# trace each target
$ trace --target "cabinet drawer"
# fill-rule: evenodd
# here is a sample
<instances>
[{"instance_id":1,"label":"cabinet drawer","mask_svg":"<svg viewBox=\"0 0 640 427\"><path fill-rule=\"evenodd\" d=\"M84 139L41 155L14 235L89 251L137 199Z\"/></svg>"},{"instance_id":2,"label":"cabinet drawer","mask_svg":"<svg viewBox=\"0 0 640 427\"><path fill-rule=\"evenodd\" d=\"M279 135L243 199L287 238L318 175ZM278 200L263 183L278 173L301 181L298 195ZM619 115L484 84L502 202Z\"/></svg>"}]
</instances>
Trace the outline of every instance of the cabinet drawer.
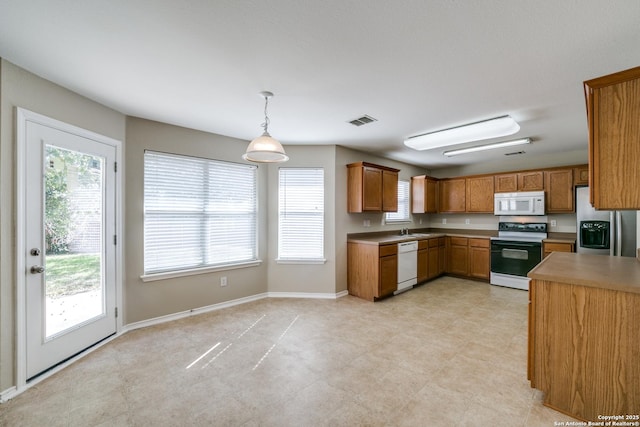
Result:
<instances>
[{"instance_id":1,"label":"cabinet drawer","mask_svg":"<svg viewBox=\"0 0 640 427\"><path fill-rule=\"evenodd\" d=\"M423 240L418 240L418 250L426 249L430 246L430 240L426 239L421 239Z\"/></svg>"},{"instance_id":2,"label":"cabinet drawer","mask_svg":"<svg viewBox=\"0 0 640 427\"><path fill-rule=\"evenodd\" d=\"M490 240L488 239L470 238L469 241L469 246L476 247L480 247L489 248L490 246Z\"/></svg>"},{"instance_id":3,"label":"cabinet drawer","mask_svg":"<svg viewBox=\"0 0 640 427\"><path fill-rule=\"evenodd\" d=\"M379 257L389 256L392 255L396 255L397 253L397 244L392 244L390 245L383 245L379 246Z\"/></svg>"},{"instance_id":4,"label":"cabinet drawer","mask_svg":"<svg viewBox=\"0 0 640 427\"><path fill-rule=\"evenodd\" d=\"M451 245L460 246L467 246L468 242L468 238L462 237L450 237L450 241Z\"/></svg>"},{"instance_id":5,"label":"cabinet drawer","mask_svg":"<svg viewBox=\"0 0 640 427\"><path fill-rule=\"evenodd\" d=\"M437 238L432 238L428 240L428 247L437 247L439 244L439 239Z\"/></svg>"},{"instance_id":6,"label":"cabinet drawer","mask_svg":"<svg viewBox=\"0 0 640 427\"><path fill-rule=\"evenodd\" d=\"M572 252L573 246L571 243L544 243L544 251L547 252L555 252L553 251L562 252Z\"/></svg>"}]
</instances>

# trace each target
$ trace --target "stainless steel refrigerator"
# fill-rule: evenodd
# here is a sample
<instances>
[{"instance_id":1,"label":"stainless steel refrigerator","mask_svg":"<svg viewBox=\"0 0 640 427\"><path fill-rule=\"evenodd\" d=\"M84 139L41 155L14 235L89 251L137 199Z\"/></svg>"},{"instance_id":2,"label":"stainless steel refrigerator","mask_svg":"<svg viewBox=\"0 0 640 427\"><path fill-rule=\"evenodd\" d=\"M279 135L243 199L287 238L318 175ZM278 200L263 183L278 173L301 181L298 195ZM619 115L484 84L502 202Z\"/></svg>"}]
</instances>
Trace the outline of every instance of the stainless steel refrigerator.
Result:
<instances>
[{"instance_id":1,"label":"stainless steel refrigerator","mask_svg":"<svg viewBox=\"0 0 640 427\"><path fill-rule=\"evenodd\" d=\"M636 257L636 243L637 211L609 211L595 210L589 202L589 187L576 187L576 214L577 224L576 229L577 233L576 252L582 253Z\"/></svg>"}]
</instances>

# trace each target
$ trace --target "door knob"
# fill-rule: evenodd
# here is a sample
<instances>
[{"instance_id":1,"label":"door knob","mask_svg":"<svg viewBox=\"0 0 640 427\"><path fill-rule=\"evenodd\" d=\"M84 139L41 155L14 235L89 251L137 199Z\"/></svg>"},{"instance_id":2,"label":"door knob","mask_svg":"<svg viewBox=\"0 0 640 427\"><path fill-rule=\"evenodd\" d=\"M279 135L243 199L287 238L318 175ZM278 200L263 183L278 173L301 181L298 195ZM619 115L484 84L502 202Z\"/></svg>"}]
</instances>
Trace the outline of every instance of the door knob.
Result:
<instances>
[{"instance_id":1,"label":"door knob","mask_svg":"<svg viewBox=\"0 0 640 427\"><path fill-rule=\"evenodd\" d=\"M32 274L37 274L42 273L45 271L45 267L41 266L32 266L30 270Z\"/></svg>"}]
</instances>

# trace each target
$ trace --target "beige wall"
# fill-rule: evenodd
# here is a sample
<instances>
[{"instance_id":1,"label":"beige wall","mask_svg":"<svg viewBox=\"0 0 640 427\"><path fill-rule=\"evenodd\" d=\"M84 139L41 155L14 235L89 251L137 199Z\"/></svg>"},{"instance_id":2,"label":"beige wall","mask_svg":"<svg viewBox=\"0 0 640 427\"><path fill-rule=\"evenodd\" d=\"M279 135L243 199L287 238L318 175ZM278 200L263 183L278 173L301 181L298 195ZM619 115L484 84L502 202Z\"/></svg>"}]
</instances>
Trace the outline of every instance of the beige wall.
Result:
<instances>
[{"instance_id":1,"label":"beige wall","mask_svg":"<svg viewBox=\"0 0 640 427\"><path fill-rule=\"evenodd\" d=\"M335 153L336 147L332 145L326 146L285 146L290 159L287 163L280 165L269 165L269 209L268 246L269 250L268 263L268 292L336 294L335 275L335 218L334 214L336 194ZM324 167L325 195L325 235L324 248L326 263L322 264L278 264L276 260L278 253L278 171L280 167Z\"/></svg>"},{"instance_id":2,"label":"beige wall","mask_svg":"<svg viewBox=\"0 0 640 427\"><path fill-rule=\"evenodd\" d=\"M142 119L129 117L127 121L126 177L125 192L126 197L125 230L125 256L127 260L124 280L125 312L124 324L127 324L267 292L268 262L267 243L267 201L269 197L269 189L267 185L267 165L258 166L259 257L264 262L259 266L146 282L139 279L143 272L143 182L144 150L151 150L241 163L247 145L246 141ZM220 287L221 276L227 276L228 286Z\"/></svg>"},{"instance_id":3,"label":"beige wall","mask_svg":"<svg viewBox=\"0 0 640 427\"><path fill-rule=\"evenodd\" d=\"M16 154L15 139L15 107L20 107L121 141L125 140L125 116L113 110L87 99L24 70L2 59L0 65L0 392L15 385L15 343L14 339L16 323L15 314L15 280L17 274L15 270L15 196L15 158Z\"/></svg>"}]
</instances>

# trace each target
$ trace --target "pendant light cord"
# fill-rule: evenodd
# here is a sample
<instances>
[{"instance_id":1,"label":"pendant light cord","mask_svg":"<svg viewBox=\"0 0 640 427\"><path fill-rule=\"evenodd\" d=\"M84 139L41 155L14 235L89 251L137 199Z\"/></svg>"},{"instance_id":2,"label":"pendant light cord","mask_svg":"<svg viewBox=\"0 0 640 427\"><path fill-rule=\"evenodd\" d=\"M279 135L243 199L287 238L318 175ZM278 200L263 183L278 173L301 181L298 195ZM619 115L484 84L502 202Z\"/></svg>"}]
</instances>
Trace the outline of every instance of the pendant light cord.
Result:
<instances>
[{"instance_id":1,"label":"pendant light cord","mask_svg":"<svg viewBox=\"0 0 640 427\"><path fill-rule=\"evenodd\" d=\"M267 112L268 102L269 97L267 96L265 96L265 105L264 109L265 119L264 124L263 122L261 126L263 127L264 131L264 133L268 135L268 126L270 121L269 120Z\"/></svg>"}]
</instances>

